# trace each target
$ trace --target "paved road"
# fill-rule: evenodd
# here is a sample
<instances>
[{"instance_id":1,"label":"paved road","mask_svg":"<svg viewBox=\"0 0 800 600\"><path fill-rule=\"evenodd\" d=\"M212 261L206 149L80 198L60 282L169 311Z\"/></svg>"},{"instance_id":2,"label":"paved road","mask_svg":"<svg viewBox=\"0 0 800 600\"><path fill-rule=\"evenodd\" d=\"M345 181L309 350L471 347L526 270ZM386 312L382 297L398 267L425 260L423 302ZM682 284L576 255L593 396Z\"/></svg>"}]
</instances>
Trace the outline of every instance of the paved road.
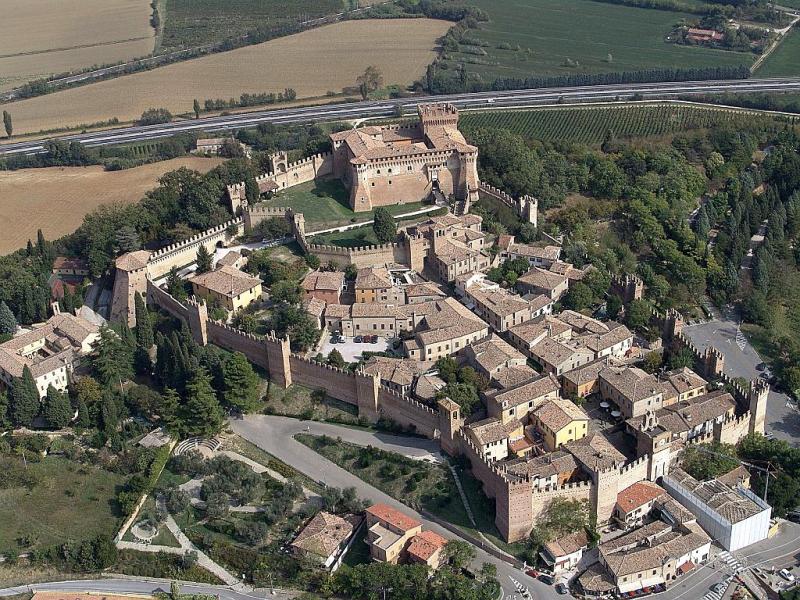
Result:
<instances>
[{"instance_id":1,"label":"paved road","mask_svg":"<svg viewBox=\"0 0 800 600\"><path fill-rule=\"evenodd\" d=\"M54 136L69 141L79 141L89 146L98 146L156 139L173 135L178 132L199 130L210 131L224 131L253 126L263 122L285 124L393 116L399 107L404 111L413 110L417 104L429 102L451 102L461 109L478 108L515 108L573 102L612 101L616 99L627 99L636 93L649 100L676 98L680 96L727 92L782 91L800 90L800 78L758 79L680 82L531 89L420 97L412 99L331 104L320 106L260 110L232 115L208 117L157 125L125 127L100 132ZM3 144L0 148L0 154L37 153L43 151L43 141L35 140Z\"/></svg>"},{"instance_id":2,"label":"paved road","mask_svg":"<svg viewBox=\"0 0 800 600\"><path fill-rule=\"evenodd\" d=\"M449 539L455 537L452 533L347 471L334 464L294 439L293 434L305 432L307 426L311 433L334 435L361 445L369 445L415 457L422 457L438 451L437 444L428 439L378 433L316 422L301 422L295 419L260 415L251 415L243 419L229 421L233 431L308 476L334 487L356 487L359 497L388 504L413 516L423 522L425 528L430 529ZM488 562L497 565L498 577L506 597L516 592L511 581L512 577L529 588L537 599L555 599L568 597L557 594L553 588L529 577L519 570L476 547L477 554L476 565Z\"/></svg>"},{"instance_id":3,"label":"paved road","mask_svg":"<svg viewBox=\"0 0 800 600\"><path fill-rule=\"evenodd\" d=\"M84 592L89 591L113 594L145 594L149 595L158 592L170 592L170 580L125 577L107 579L62 581L19 586L8 588L0 589L0 597L7 596L41 590ZM274 598L278 600L286 600L297 597L302 592L292 591L276 591L275 595L271 595L271 589L258 589L248 592L235 590L219 585L193 584L181 584L181 591L185 594L191 594L216 595L225 600L265 600L265 598Z\"/></svg>"},{"instance_id":4,"label":"paved road","mask_svg":"<svg viewBox=\"0 0 800 600\"><path fill-rule=\"evenodd\" d=\"M749 380L757 378L759 374L755 367L763 361L749 343L741 351L736 342L737 322L727 319L715 319L702 324L684 327L684 332L701 351L711 344L721 351L725 358L724 370L729 375L735 377L743 377ZM771 432L778 438L783 439L795 445L800 445L800 413L794 407L787 395L771 389L768 399L766 425L766 431Z\"/></svg>"}]
</instances>

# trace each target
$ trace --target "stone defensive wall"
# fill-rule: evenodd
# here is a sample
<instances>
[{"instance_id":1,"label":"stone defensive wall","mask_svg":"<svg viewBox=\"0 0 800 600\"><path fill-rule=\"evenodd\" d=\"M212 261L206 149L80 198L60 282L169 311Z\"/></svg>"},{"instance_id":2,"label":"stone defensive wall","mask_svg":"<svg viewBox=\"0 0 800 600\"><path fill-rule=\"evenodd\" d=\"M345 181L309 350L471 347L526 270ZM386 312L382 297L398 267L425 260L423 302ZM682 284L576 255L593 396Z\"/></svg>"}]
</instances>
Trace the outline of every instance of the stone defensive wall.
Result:
<instances>
[{"instance_id":1,"label":"stone defensive wall","mask_svg":"<svg viewBox=\"0 0 800 600\"><path fill-rule=\"evenodd\" d=\"M274 335L260 336L246 333L222 323L208 318L206 304L192 300L182 303L148 280L148 300L174 316L188 323L195 340L204 345L210 342L230 351L243 353L251 362L268 372L273 382L284 387L296 383L314 389L324 389L329 396L358 407L360 415L374 422L383 417L391 420L404 427L431 438L439 438L441 419L446 417L437 410L380 385L379 377L361 372L353 372L312 361L298 354L289 352L289 339L278 339Z\"/></svg>"},{"instance_id":2,"label":"stone defensive wall","mask_svg":"<svg viewBox=\"0 0 800 600\"><path fill-rule=\"evenodd\" d=\"M292 163L278 162L276 172L262 174L256 178L260 193L274 191L274 185L279 189L284 189L322 177L333 174L334 160L332 153L320 153ZM246 184L242 182L227 186L228 197L232 207L246 205Z\"/></svg>"},{"instance_id":3,"label":"stone defensive wall","mask_svg":"<svg viewBox=\"0 0 800 600\"><path fill-rule=\"evenodd\" d=\"M487 195L500 201L516 212L520 218L537 226L538 226L538 200L529 195L525 195L516 200L507 193L484 182L480 182L479 188L479 192Z\"/></svg>"},{"instance_id":4,"label":"stone defensive wall","mask_svg":"<svg viewBox=\"0 0 800 600\"><path fill-rule=\"evenodd\" d=\"M204 245L210 253L214 252L218 244L227 244L234 238L244 232L244 219L236 218L197 234L183 241L165 247L152 253L148 262L147 272L149 278L157 279L167 274L172 267L180 268L191 263L195 260L200 245ZM228 228L232 228L231 233Z\"/></svg>"},{"instance_id":5,"label":"stone defensive wall","mask_svg":"<svg viewBox=\"0 0 800 600\"><path fill-rule=\"evenodd\" d=\"M377 245L349 248L329 245L307 244L306 251L319 257L322 264L332 263L344 267L351 264L361 267L387 263L409 264L408 252L405 244L388 243Z\"/></svg>"}]
</instances>

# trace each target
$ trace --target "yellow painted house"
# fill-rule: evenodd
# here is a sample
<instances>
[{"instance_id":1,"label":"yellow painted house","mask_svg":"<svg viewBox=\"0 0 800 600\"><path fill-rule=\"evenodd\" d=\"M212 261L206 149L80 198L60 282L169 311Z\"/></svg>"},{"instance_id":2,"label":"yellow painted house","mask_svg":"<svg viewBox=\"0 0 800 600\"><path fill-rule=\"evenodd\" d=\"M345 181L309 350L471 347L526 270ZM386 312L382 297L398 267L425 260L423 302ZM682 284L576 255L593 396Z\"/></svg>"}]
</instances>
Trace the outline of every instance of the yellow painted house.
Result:
<instances>
[{"instance_id":1,"label":"yellow painted house","mask_svg":"<svg viewBox=\"0 0 800 600\"><path fill-rule=\"evenodd\" d=\"M531 414L531 421L536 429L542 436L546 449L551 452L568 442L587 437L589 416L579 407L569 400L558 398L544 403Z\"/></svg>"},{"instance_id":2,"label":"yellow painted house","mask_svg":"<svg viewBox=\"0 0 800 600\"><path fill-rule=\"evenodd\" d=\"M235 311L245 307L255 300L260 299L262 292L262 280L257 277L251 276L231 266L226 265L216 270L197 275L189 279L192 285L193 293L211 303L216 303L229 311Z\"/></svg>"}]
</instances>

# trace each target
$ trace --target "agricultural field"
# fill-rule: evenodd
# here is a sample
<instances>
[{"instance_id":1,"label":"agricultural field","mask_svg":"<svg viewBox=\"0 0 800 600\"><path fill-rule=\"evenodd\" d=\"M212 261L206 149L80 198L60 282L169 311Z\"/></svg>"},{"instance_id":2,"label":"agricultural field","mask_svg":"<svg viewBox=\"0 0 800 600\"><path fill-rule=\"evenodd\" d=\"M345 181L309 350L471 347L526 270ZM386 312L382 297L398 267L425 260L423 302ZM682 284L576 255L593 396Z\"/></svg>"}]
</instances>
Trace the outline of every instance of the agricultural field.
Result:
<instances>
[{"instance_id":1,"label":"agricultural field","mask_svg":"<svg viewBox=\"0 0 800 600\"><path fill-rule=\"evenodd\" d=\"M757 70L754 76L761 77L771 77L790 76L797 75L800 64L800 29L796 26L790 31L782 42Z\"/></svg>"},{"instance_id":2,"label":"agricultural field","mask_svg":"<svg viewBox=\"0 0 800 600\"><path fill-rule=\"evenodd\" d=\"M159 162L121 171L104 171L101 166L79 167L61 167L26 169L15 171L0 171L0 221L3 225L3 234L0 238L0 254L6 254L24 246L29 238L35 239L37 230L41 228L46 238L54 239L72 232L80 225L85 215L102 204L115 203L133 203L139 201L146 191L156 186L158 178L165 173L183 166L205 172L221 163L223 159L188 157Z\"/></svg>"},{"instance_id":3,"label":"agricultural field","mask_svg":"<svg viewBox=\"0 0 800 600\"><path fill-rule=\"evenodd\" d=\"M30 491L22 487L13 487L0 490L0 554L32 548L40 548L71 540L84 540L100 534L113 536L120 520L114 500L118 487L125 482L125 477L102 469L83 465L62 458L48 457L39 462L28 463L27 469L37 482Z\"/></svg>"},{"instance_id":4,"label":"agricultural field","mask_svg":"<svg viewBox=\"0 0 800 600\"><path fill-rule=\"evenodd\" d=\"M745 112L671 104L661 105L557 108L547 108L522 111L508 111L469 113L462 115L460 123L466 134L478 127L501 128L513 131L528 139L537 139L545 141L568 141L592 144L600 144L610 129L618 138L660 136L674 134L683 131L737 123L752 123L759 118Z\"/></svg>"},{"instance_id":5,"label":"agricultural field","mask_svg":"<svg viewBox=\"0 0 800 600\"><path fill-rule=\"evenodd\" d=\"M629 71L651 68L678 67L730 66L753 63L754 58L751 54L669 44L664 38L678 21L693 16L685 13L622 6L584 0L516 0L504 2L493 0L469 0L489 15L490 21L481 25L481 29L468 32L468 36L479 41L486 57L463 52L447 52L451 59L445 62L452 66L459 62L467 62L467 72L479 74L486 82L499 78ZM567 66L568 61L577 61L578 66ZM502 50L499 45L511 48Z\"/></svg>"},{"instance_id":6,"label":"agricultural field","mask_svg":"<svg viewBox=\"0 0 800 600\"><path fill-rule=\"evenodd\" d=\"M116 117L123 121L136 120L147 108L164 107L176 114L191 112L193 99L230 98L245 93L281 92L287 87L295 88L298 98L324 96L328 91L340 93L344 87L354 86L357 77L369 65L375 65L382 73L386 84L409 84L424 74L426 66L436 57L436 41L452 24L446 21L426 19L394 19L346 21L247 47L63 91L2 106L12 114L15 134L34 133L42 130L96 122Z\"/></svg>"},{"instance_id":7,"label":"agricultural field","mask_svg":"<svg viewBox=\"0 0 800 600\"><path fill-rule=\"evenodd\" d=\"M342 0L294 0L290 3L283 0L167 0L163 29L163 37L160 50L162 52L220 42L226 39L234 38L257 28L271 29L341 12L346 7Z\"/></svg>"},{"instance_id":8,"label":"agricultural field","mask_svg":"<svg viewBox=\"0 0 800 600\"><path fill-rule=\"evenodd\" d=\"M67 0L3 0L2 5L3 15L0 19L0 90L10 89L31 80L69 71L148 55L153 51L155 33L150 24L151 9L149 0L82 0L78 2Z\"/></svg>"}]
</instances>

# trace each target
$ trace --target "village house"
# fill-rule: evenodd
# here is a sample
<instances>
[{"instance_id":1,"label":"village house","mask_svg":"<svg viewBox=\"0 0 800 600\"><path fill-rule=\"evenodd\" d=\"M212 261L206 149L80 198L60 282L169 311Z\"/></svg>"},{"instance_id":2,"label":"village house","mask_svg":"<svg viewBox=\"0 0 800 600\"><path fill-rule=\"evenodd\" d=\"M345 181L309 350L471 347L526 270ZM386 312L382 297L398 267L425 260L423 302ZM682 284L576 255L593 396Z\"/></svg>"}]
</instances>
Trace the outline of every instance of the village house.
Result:
<instances>
[{"instance_id":1,"label":"village house","mask_svg":"<svg viewBox=\"0 0 800 600\"><path fill-rule=\"evenodd\" d=\"M548 542L543 547L539 554L544 564L552 571L555 576L577 567L584 551L588 549L589 543L585 529L577 532L569 534L558 539Z\"/></svg>"},{"instance_id":2,"label":"village house","mask_svg":"<svg viewBox=\"0 0 800 600\"><path fill-rule=\"evenodd\" d=\"M334 164L333 173L350 191L350 207L357 212L372 210L374 207L422 201L437 193L446 198L452 195L460 200L477 199L478 182L477 165L478 148L468 144L458 129L458 111L452 104L429 104L418 106L419 122L410 126L402 125L365 126L331 134Z\"/></svg>"},{"instance_id":3,"label":"village house","mask_svg":"<svg viewBox=\"0 0 800 600\"><path fill-rule=\"evenodd\" d=\"M649 374L638 368L632 367L607 367L599 372L599 390L602 398L615 404L625 418L639 417L649 410L657 410L661 408L663 403L663 392L662 387L656 376Z\"/></svg>"},{"instance_id":4,"label":"village house","mask_svg":"<svg viewBox=\"0 0 800 600\"><path fill-rule=\"evenodd\" d=\"M528 357L533 358L533 354L532 349L543 340L548 337L558 341L562 341L569 340L572 335L572 329L556 317L552 316L545 316L543 320L530 321L509 328L506 332L506 336L510 343Z\"/></svg>"},{"instance_id":5,"label":"village house","mask_svg":"<svg viewBox=\"0 0 800 600\"><path fill-rule=\"evenodd\" d=\"M648 481L641 481L633 484L618 493L613 513L613 519L624 529L642 526L645 518L651 512L657 501L663 498L666 494L665 490L656 484Z\"/></svg>"},{"instance_id":6,"label":"village house","mask_svg":"<svg viewBox=\"0 0 800 600\"><path fill-rule=\"evenodd\" d=\"M231 250L226 253L215 263L214 267L218 268L222 266L229 266L240 270L248 263L248 258L240 252L236 250Z\"/></svg>"},{"instance_id":7,"label":"village house","mask_svg":"<svg viewBox=\"0 0 800 600\"><path fill-rule=\"evenodd\" d=\"M724 40L724 34L715 30L698 28L693 28L689 27L686 32L686 39L698 43L720 42L720 41Z\"/></svg>"},{"instance_id":8,"label":"village house","mask_svg":"<svg viewBox=\"0 0 800 600\"><path fill-rule=\"evenodd\" d=\"M320 300L330 304L341 304L341 296L345 286L345 276L343 272L331 271L321 271L317 270L309 273L303 280L300 287L303 293L303 298L312 298Z\"/></svg>"},{"instance_id":9,"label":"village house","mask_svg":"<svg viewBox=\"0 0 800 600\"><path fill-rule=\"evenodd\" d=\"M466 289L467 306L472 309L482 318L490 324L495 331L502 332L510 327L527 321L532 318L529 304L519 296L502 289L489 290L485 291L478 286L471 286Z\"/></svg>"},{"instance_id":10,"label":"village house","mask_svg":"<svg viewBox=\"0 0 800 600\"><path fill-rule=\"evenodd\" d=\"M437 285L430 282L422 282L424 283L408 284L404 288L407 304L415 304L444 299L448 295Z\"/></svg>"},{"instance_id":11,"label":"village house","mask_svg":"<svg viewBox=\"0 0 800 600\"><path fill-rule=\"evenodd\" d=\"M572 454L562 449L551 453L510 460L503 464L504 471L508 476L521 478L531 482L532 490L539 490L550 489L577 480L580 475L579 465Z\"/></svg>"},{"instance_id":12,"label":"village house","mask_svg":"<svg viewBox=\"0 0 800 600\"><path fill-rule=\"evenodd\" d=\"M662 375L663 406L668 406L677 402L685 401L700 396L706 392L707 381L687 367L686 367L667 372Z\"/></svg>"},{"instance_id":13,"label":"village house","mask_svg":"<svg viewBox=\"0 0 800 600\"><path fill-rule=\"evenodd\" d=\"M431 570L435 571L443 564L446 559L444 551L447 540L435 532L428 530L424 530L412 537L409 542L406 551L409 563L414 564L424 564Z\"/></svg>"},{"instance_id":14,"label":"village house","mask_svg":"<svg viewBox=\"0 0 800 600\"><path fill-rule=\"evenodd\" d=\"M384 267L367 267L358 270L354 286L356 303L374 303L378 302L386 304L405 304L405 293L402 288L394 283L391 273Z\"/></svg>"},{"instance_id":15,"label":"village house","mask_svg":"<svg viewBox=\"0 0 800 600\"><path fill-rule=\"evenodd\" d=\"M545 448L548 452L552 452L569 442L583 438L588 434L588 415L579 407L569 400L561 398L556 398L547 401L530 413L531 421L537 432L542 436Z\"/></svg>"},{"instance_id":16,"label":"village house","mask_svg":"<svg viewBox=\"0 0 800 600\"><path fill-rule=\"evenodd\" d=\"M488 325L456 300L448 297L444 300L426 304L412 305L416 316L422 316L413 338L405 341L403 347L408 357L419 361L434 362L441 357L451 355L488 336L489 332ZM410 310L412 306L405 309Z\"/></svg>"},{"instance_id":17,"label":"village house","mask_svg":"<svg viewBox=\"0 0 800 600\"><path fill-rule=\"evenodd\" d=\"M526 366L526 358L509 344L495 334L491 334L487 339L472 344L464 349L464 355L471 366L480 374L490 379L512 367Z\"/></svg>"},{"instance_id":18,"label":"village house","mask_svg":"<svg viewBox=\"0 0 800 600\"><path fill-rule=\"evenodd\" d=\"M497 461L505 459L509 454L509 444L522 438L524 434L523 424L517 419L509 420L505 423L495 417L491 417L466 425L464 429L466 434L483 454L484 458L489 461Z\"/></svg>"},{"instance_id":19,"label":"village house","mask_svg":"<svg viewBox=\"0 0 800 600\"><path fill-rule=\"evenodd\" d=\"M321 510L311 519L290 544L291 549L294 555L307 557L320 564L326 569L334 572L340 565L342 560L352 544L355 534L363 522L363 518L354 516L343 518Z\"/></svg>"},{"instance_id":20,"label":"village house","mask_svg":"<svg viewBox=\"0 0 800 600\"><path fill-rule=\"evenodd\" d=\"M422 531L422 526L421 522L386 504L379 503L373 505L366 509L366 518L367 534L366 541L369 546L372 559L379 562L385 562L397 564L401 558L401 554L411 538Z\"/></svg>"},{"instance_id":21,"label":"village house","mask_svg":"<svg viewBox=\"0 0 800 600\"><path fill-rule=\"evenodd\" d=\"M531 356L542 368L544 372L551 373L557 376L591 362L595 359L596 354L575 340L560 341L554 338L546 337L530 350Z\"/></svg>"},{"instance_id":22,"label":"village house","mask_svg":"<svg viewBox=\"0 0 800 600\"><path fill-rule=\"evenodd\" d=\"M74 371L80 363L81 358L92 352L100 337L100 330L99 326L80 317L67 313L58 313L43 323L32 326L31 330L16 336L0 345L0 384L5 388L12 388L14 378L21 378L25 367L28 367L35 382L40 398L45 398L49 385L62 392L67 389Z\"/></svg>"},{"instance_id":23,"label":"village house","mask_svg":"<svg viewBox=\"0 0 800 600\"><path fill-rule=\"evenodd\" d=\"M211 304L217 304L229 311L236 311L246 307L252 302L261 298L262 290L262 280L230 266L223 266L215 270L193 276L188 279L192 286L193 293Z\"/></svg>"},{"instance_id":24,"label":"village house","mask_svg":"<svg viewBox=\"0 0 800 600\"><path fill-rule=\"evenodd\" d=\"M410 393L413 384L417 377L428 368L413 360L405 359L392 358L380 356L372 356L367 361L363 367L364 373L371 375L379 375L382 383L388 387L404 395Z\"/></svg>"},{"instance_id":25,"label":"village house","mask_svg":"<svg viewBox=\"0 0 800 600\"><path fill-rule=\"evenodd\" d=\"M560 258L561 250L561 246L546 246L542 247L525 244L515 243L513 241L504 248L500 248L500 258L506 260L513 260L521 258L527 260L531 267L541 267L547 269Z\"/></svg>"},{"instance_id":26,"label":"village house","mask_svg":"<svg viewBox=\"0 0 800 600\"><path fill-rule=\"evenodd\" d=\"M555 399L559 397L560 386L556 378L551 375L546 375L518 386L503 390L491 390L484 393L484 398L487 409L487 414L492 417L497 417L504 423L515 420L524 421L529 413L547 401Z\"/></svg>"},{"instance_id":27,"label":"village house","mask_svg":"<svg viewBox=\"0 0 800 600\"><path fill-rule=\"evenodd\" d=\"M528 294L543 295L555 301L559 300L568 290L568 280L566 276L539 268L535 267L518 278L515 285L518 291L524 295Z\"/></svg>"},{"instance_id":28,"label":"village house","mask_svg":"<svg viewBox=\"0 0 800 600\"><path fill-rule=\"evenodd\" d=\"M77 258L60 256L55 258L52 267L52 273L57 276L78 277L88 277L90 273L88 262L81 258Z\"/></svg>"},{"instance_id":29,"label":"village house","mask_svg":"<svg viewBox=\"0 0 800 600\"><path fill-rule=\"evenodd\" d=\"M564 373L561 376L561 381L564 392L564 394L569 396L586 397L592 394L599 392L599 373L606 368L614 364L609 357L605 357Z\"/></svg>"}]
</instances>

